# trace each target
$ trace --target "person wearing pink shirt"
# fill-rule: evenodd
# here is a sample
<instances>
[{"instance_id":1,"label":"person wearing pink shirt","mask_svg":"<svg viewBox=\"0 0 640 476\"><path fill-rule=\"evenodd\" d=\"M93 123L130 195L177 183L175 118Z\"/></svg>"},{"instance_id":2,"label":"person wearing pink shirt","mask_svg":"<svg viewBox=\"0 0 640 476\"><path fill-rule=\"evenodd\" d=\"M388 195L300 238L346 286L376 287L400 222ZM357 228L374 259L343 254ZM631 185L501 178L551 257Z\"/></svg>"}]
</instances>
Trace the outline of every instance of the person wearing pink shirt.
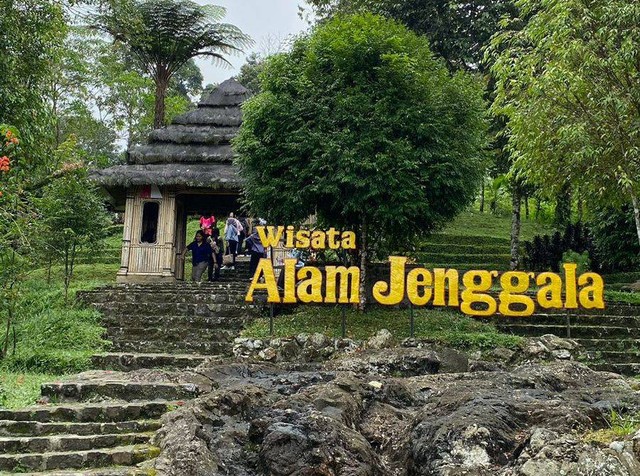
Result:
<instances>
[{"instance_id":1,"label":"person wearing pink shirt","mask_svg":"<svg viewBox=\"0 0 640 476\"><path fill-rule=\"evenodd\" d=\"M200 218L200 227L204 233L208 236L212 236L212 229L216 226L216 221L215 217L212 212L211 213L203 214Z\"/></svg>"},{"instance_id":2,"label":"person wearing pink shirt","mask_svg":"<svg viewBox=\"0 0 640 476\"><path fill-rule=\"evenodd\" d=\"M216 228L216 219L212 212L203 214L200 218L200 227L204 234L206 239L211 238L213 233L213 229ZM208 280L212 282L214 277L215 265L214 260L212 254L209 258L208 267Z\"/></svg>"}]
</instances>

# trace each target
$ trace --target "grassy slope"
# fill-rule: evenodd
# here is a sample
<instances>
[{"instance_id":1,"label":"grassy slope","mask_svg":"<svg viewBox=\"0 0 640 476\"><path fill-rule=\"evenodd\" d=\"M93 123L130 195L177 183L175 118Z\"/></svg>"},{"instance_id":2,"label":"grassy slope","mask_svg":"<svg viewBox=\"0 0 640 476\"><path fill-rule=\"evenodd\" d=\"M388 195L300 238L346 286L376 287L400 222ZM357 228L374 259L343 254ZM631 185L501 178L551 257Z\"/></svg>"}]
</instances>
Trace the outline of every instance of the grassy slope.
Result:
<instances>
[{"instance_id":1,"label":"grassy slope","mask_svg":"<svg viewBox=\"0 0 640 476\"><path fill-rule=\"evenodd\" d=\"M15 329L16 333L15 354L10 348L9 357L0 363L0 407L14 408L33 403L39 396L40 383L59 379L62 375L87 369L90 364L90 355L104 348L108 343L101 338L103 330L100 326L100 317L97 312L86 308L75 302L75 293L79 290L90 289L97 286L114 282L118 266L113 264L77 265L68 301L64 300L61 269L53 267L51 283L47 284L47 273L44 269L35 270L21 286ZM4 329L7 322L0 318L0 328Z\"/></svg>"},{"instance_id":2,"label":"grassy slope","mask_svg":"<svg viewBox=\"0 0 640 476\"><path fill-rule=\"evenodd\" d=\"M511 227L511 218L507 216L498 216L487 213L481 213L472 211L468 211L461 214L439 233L456 236L491 237L507 241L509 240ZM543 234L552 232L552 228L548 225L531 219L527 220L523 218L521 221L521 233L520 237L521 241L530 240L537 234Z\"/></svg>"}]
</instances>

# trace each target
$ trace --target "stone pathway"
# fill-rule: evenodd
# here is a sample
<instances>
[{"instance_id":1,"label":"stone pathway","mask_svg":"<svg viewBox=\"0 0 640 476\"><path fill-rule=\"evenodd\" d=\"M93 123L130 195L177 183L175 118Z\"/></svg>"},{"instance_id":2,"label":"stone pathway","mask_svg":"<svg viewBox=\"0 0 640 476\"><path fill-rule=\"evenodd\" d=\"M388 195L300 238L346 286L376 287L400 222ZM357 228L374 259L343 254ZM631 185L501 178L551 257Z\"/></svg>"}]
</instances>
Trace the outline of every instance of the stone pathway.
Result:
<instances>
[{"instance_id":1,"label":"stone pathway","mask_svg":"<svg viewBox=\"0 0 640 476\"><path fill-rule=\"evenodd\" d=\"M536 337L549 334L573 339L584 347L587 359L585 363L595 370L614 372L626 375L640 375L640 306L626 303L607 302L604 310L555 310L539 311L527 318L498 316L483 320L493 322L500 331L528 337Z\"/></svg>"},{"instance_id":2,"label":"stone pathway","mask_svg":"<svg viewBox=\"0 0 640 476\"><path fill-rule=\"evenodd\" d=\"M82 293L80 299L102 312L107 338L112 341L112 352L96 355L92 359L94 370L84 372L64 381L43 384L41 394L51 403L20 410L0 410L0 472L51 475L154 475L153 460L161 451L153 443L153 436L161 426L160 419L163 414L179 407L185 402L213 389L215 383L205 375L199 374L193 369L208 360L213 361L231 353L233 340L244 326L258 314L256 308L243 302L247 282L233 281L233 276L220 283L115 286Z\"/></svg>"}]
</instances>

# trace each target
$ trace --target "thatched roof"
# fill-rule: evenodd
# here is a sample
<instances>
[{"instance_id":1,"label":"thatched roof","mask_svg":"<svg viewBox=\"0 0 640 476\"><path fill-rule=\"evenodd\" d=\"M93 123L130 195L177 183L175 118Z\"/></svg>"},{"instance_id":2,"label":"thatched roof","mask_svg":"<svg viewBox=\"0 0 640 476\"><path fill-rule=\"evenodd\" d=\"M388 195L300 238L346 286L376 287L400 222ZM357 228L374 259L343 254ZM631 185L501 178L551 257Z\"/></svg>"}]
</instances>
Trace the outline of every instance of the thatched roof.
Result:
<instances>
[{"instance_id":1,"label":"thatched roof","mask_svg":"<svg viewBox=\"0 0 640 476\"><path fill-rule=\"evenodd\" d=\"M234 191L240 191L240 183L236 168L231 164L214 164L198 163L196 164L167 164L123 165L93 171L92 176L96 181L106 187L124 187L154 184L160 186L170 185L218 189L222 188Z\"/></svg>"},{"instance_id":2,"label":"thatched roof","mask_svg":"<svg viewBox=\"0 0 640 476\"><path fill-rule=\"evenodd\" d=\"M196 109L175 118L170 126L150 132L148 144L132 147L128 152L128 165L117 166L106 169L92 171L91 177L106 188L119 187L127 187L133 185L180 185L204 187L238 189L239 183L236 170L232 164L233 152L230 143L237 133L242 121L241 103L250 96L250 92L234 79L230 79L220 84L208 97L202 100Z\"/></svg>"}]
</instances>

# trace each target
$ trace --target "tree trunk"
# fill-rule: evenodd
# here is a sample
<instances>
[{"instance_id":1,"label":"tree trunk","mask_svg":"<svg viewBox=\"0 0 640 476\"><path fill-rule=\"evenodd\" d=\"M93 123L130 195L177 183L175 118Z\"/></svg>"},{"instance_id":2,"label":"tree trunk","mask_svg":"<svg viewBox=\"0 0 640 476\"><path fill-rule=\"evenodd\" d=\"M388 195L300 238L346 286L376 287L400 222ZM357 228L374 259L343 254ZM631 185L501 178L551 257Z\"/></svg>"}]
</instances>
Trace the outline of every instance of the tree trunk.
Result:
<instances>
[{"instance_id":1,"label":"tree trunk","mask_svg":"<svg viewBox=\"0 0 640 476\"><path fill-rule=\"evenodd\" d=\"M525 208L525 217L528 221L530 217L529 202L529 198L528 194L525 194L524 198Z\"/></svg>"},{"instance_id":2,"label":"tree trunk","mask_svg":"<svg viewBox=\"0 0 640 476\"><path fill-rule=\"evenodd\" d=\"M565 184L556 197L556 206L554 224L558 229L564 229L571 221L571 188L569 184Z\"/></svg>"},{"instance_id":3,"label":"tree trunk","mask_svg":"<svg viewBox=\"0 0 640 476\"><path fill-rule=\"evenodd\" d=\"M583 222L584 210L583 201L580 195L577 199L577 220L580 224L581 223Z\"/></svg>"},{"instance_id":4,"label":"tree trunk","mask_svg":"<svg viewBox=\"0 0 640 476\"><path fill-rule=\"evenodd\" d=\"M632 202L635 222L638 239L638 240L640 244L640 207L638 202L638 198L632 188L630 191Z\"/></svg>"},{"instance_id":5,"label":"tree trunk","mask_svg":"<svg viewBox=\"0 0 640 476\"><path fill-rule=\"evenodd\" d=\"M364 312L366 305L367 298L366 291L366 277L368 261L367 238L367 226L366 221L364 221L361 228L360 243L360 278L359 289L360 297L359 310Z\"/></svg>"},{"instance_id":6,"label":"tree trunk","mask_svg":"<svg viewBox=\"0 0 640 476\"><path fill-rule=\"evenodd\" d=\"M158 129L164 127L165 123L165 100L169 83L170 75L165 66L161 65L157 65L156 77L154 79L156 84L155 101L154 129Z\"/></svg>"},{"instance_id":7,"label":"tree trunk","mask_svg":"<svg viewBox=\"0 0 640 476\"><path fill-rule=\"evenodd\" d=\"M483 176L482 182L481 193L480 212L481 213L485 212L484 211L485 205L485 180Z\"/></svg>"},{"instance_id":8,"label":"tree trunk","mask_svg":"<svg viewBox=\"0 0 640 476\"><path fill-rule=\"evenodd\" d=\"M542 199L538 198L536 200L536 206L535 219L536 221L539 219L539 215L541 210L541 200Z\"/></svg>"},{"instance_id":9,"label":"tree trunk","mask_svg":"<svg viewBox=\"0 0 640 476\"><path fill-rule=\"evenodd\" d=\"M521 223L521 196L519 190L514 190L512 193L512 215L511 238L511 252L510 269L514 270L518 268L520 259L519 254L519 239Z\"/></svg>"}]
</instances>

